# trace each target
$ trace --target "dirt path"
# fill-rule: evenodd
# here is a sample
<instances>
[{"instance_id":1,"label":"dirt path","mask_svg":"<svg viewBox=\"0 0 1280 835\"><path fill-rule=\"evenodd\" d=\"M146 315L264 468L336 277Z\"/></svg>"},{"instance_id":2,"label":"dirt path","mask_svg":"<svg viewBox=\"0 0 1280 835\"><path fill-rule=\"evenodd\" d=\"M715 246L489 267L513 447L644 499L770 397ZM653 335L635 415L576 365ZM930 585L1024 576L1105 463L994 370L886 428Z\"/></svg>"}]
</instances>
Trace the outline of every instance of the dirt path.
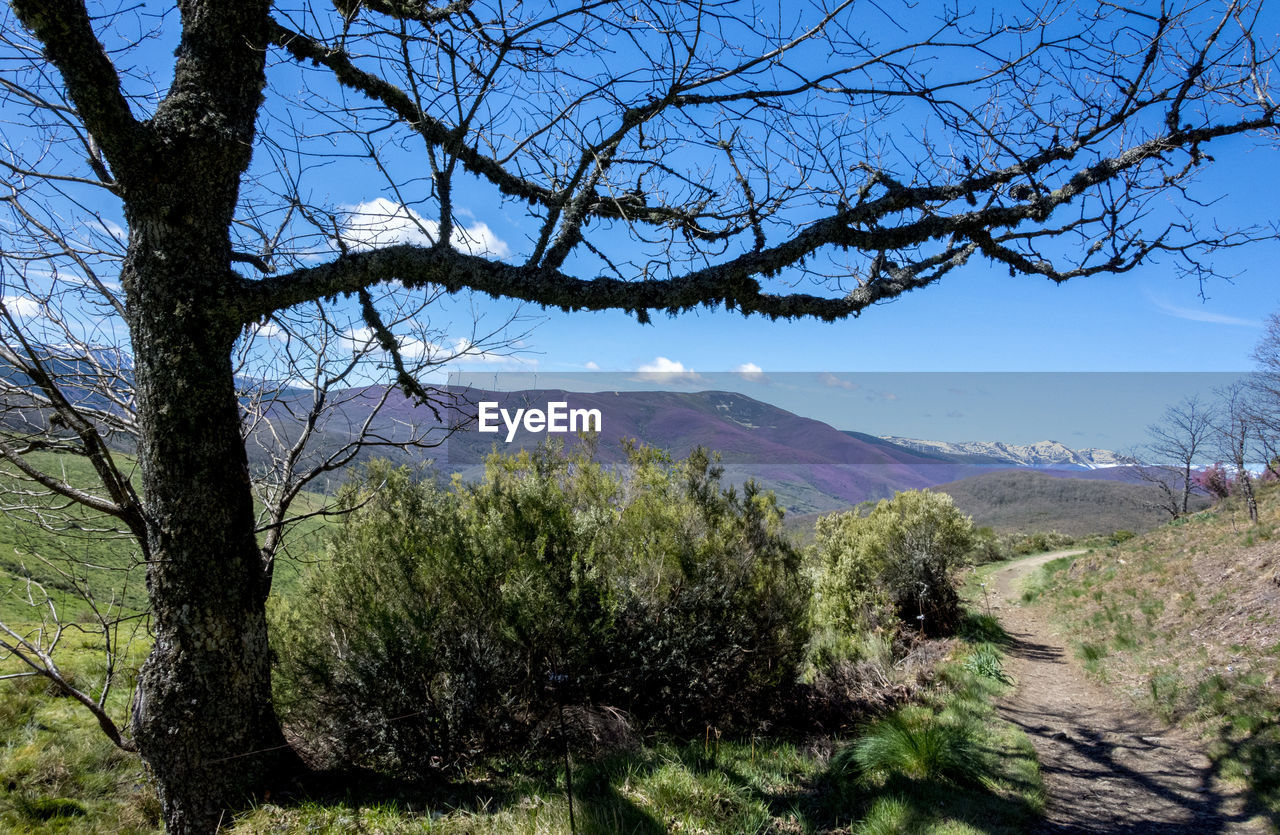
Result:
<instances>
[{"instance_id":1,"label":"dirt path","mask_svg":"<svg viewBox=\"0 0 1280 835\"><path fill-rule=\"evenodd\" d=\"M1036 833L1133 833L1169 835L1185 833L1263 833L1271 831L1267 825L1248 820L1242 795L1214 778L1201 745L1186 734L1126 708L1122 698L1087 679L1072 654L1069 638L1060 634L1039 608L1021 606L1021 580L1047 561L1083 552L1069 551L1035 556L1007 565L992 576L991 606L1012 638L1010 671L1018 685L1000 707L1001 714L1030 735L1041 760L1048 797L1046 816Z\"/></svg>"}]
</instances>

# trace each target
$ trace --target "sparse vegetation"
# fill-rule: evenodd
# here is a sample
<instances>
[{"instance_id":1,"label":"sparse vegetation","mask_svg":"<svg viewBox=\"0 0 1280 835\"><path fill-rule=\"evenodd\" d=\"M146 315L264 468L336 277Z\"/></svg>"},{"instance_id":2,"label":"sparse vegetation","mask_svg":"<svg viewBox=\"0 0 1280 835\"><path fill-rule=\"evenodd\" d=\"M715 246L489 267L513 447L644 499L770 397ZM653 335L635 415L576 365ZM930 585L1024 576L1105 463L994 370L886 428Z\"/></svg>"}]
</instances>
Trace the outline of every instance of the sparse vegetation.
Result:
<instances>
[{"instance_id":1,"label":"sparse vegetation","mask_svg":"<svg viewBox=\"0 0 1280 835\"><path fill-rule=\"evenodd\" d=\"M1208 510L1185 516L1143 536L1120 541L1073 560L1049 563L1028 585L1024 600L1045 600L1077 639L1077 651L1088 669L1141 706L1168 721L1179 722L1207 735L1219 775L1246 781L1276 822L1280 817L1280 686L1280 587L1272 579L1280 554L1268 535L1280 521L1280 491L1272 484L1258 490L1259 523L1252 526L1245 498L1231 496Z\"/></svg>"}]
</instances>

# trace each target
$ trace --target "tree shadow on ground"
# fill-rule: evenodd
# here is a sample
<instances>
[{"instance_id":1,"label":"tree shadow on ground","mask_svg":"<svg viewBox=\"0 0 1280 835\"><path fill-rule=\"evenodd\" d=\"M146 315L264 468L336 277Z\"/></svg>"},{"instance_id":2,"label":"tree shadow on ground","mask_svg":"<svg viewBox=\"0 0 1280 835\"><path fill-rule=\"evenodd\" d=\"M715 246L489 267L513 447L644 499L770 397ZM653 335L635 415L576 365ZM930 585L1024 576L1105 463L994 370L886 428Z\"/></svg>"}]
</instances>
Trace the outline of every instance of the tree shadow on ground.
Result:
<instances>
[{"instance_id":1,"label":"tree shadow on ground","mask_svg":"<svg viewBox=\"0 0 1280 835\"><path fill-rule=\"evenodd\" d=\"M476 779L451 778L439 774L423 777L390 776L363 767L312 771L297 779L290 790L270 799L281 806L311 804L351 808L392 806L410 817L458 813L471 814L494 814L532 802L532 798L565 797L567 792L562 761L549 753L545 757L525 758L517 762L495 764ZM573 764L573 807L577 832L583 835L634 833L638 835L659 835L668 829L618 789L622 776L644 777L660 765L656 757L616 754Z\"/></svg>"}]
</instances>

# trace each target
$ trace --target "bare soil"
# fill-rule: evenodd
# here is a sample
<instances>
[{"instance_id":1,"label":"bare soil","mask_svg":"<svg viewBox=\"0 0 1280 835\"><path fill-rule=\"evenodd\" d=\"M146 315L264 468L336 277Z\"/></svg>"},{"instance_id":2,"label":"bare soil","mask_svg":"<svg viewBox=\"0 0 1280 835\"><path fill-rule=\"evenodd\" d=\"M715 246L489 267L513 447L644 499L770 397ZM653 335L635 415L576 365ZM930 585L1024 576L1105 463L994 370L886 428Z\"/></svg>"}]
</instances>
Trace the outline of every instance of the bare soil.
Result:
<instances>
[{"instance_id":1,"label":"bare soil","mask_svg":"<svg viewBox=\"0 0 1280 835\"><path fill-rule=\"evenodd\" d=\"M1184 833L1264 833L1272 830L1250 812L1245 789L1216 778L1201 744L1185 732L1135 711L1117 694L1088 679L1072 654L1069 641L1038 607L1021 605L1021 580L1049 560L1083 552L1067 551L1035 556L1009 564L992 575L992 607L1012 639L1009 671L1018 685L1000 705L1001 714L1029 734L1040 757L1048 798L1045 820L1033 831L1037 833L1134 833L1168 835Z\"/></svg>"}]
</instances>

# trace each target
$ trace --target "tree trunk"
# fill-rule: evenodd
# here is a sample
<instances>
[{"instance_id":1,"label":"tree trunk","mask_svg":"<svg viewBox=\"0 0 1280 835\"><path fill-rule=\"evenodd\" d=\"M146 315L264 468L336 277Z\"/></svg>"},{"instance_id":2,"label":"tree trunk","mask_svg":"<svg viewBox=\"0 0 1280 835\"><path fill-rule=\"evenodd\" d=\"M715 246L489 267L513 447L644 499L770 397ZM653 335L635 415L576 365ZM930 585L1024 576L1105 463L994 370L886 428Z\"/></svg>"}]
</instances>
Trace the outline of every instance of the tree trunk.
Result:
<instances>
[{"instance_id":1,"label":"tree trunk","mask_svg":"<svg viewBox=\"0 0 1280 835\"><path fill-rule=\"evenodd\" d=\"M122 277L128 298L134 351L141 463L151 558L147 574L155 643L141 674L132 720L136 741L157 782L169 832L213 832L227 810L243 806L282 765L294 762L273 712L265 605L268 583L256 541L247 461L241 437L230 352L240 326L227 299L230 248L224 225L188 221L181 224L137 216L130 217L130 250Z\"/></svg>"},{"instance_id":2,"label":"tree trunk","mask_svg":"<svg viewBox=\"0 0 1280 835\"><path fill-rule=\"evenodd\" d=\"M1258 524L1259 521L1256 497L1253 487L1251 477L1247 469L1242 463L1238 468L1237 484L1241 486L1245 494L1247 510L1251 524Z\"/></svg>"}]
</instances>

